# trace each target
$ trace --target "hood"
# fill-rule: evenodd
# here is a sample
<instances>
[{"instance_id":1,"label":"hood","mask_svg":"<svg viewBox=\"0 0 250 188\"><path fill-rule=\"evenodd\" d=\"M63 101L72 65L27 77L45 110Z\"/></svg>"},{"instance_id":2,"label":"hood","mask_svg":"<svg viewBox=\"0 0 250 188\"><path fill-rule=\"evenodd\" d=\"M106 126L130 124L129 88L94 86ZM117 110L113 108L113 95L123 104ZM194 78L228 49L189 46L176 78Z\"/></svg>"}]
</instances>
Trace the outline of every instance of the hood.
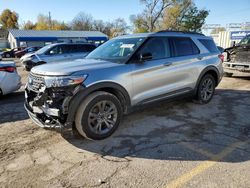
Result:
<instances>
[{"instance_id":1,"label":"hood","mask_svg":"<svg viewBox=\"0 0 250 188\"><path fill-rule=\"evenodd\" d=\"M28 53L26 54L19 59L22 60L23 60L32 56L33 55L35 54L33 53Z\"/></svg>"},{"instance_id":2,"label":"hood","mask_svg":"<svg viewBox=\"0 0 250 188\"><path fill-rule=\"evenodd\" d=\"M103 60L85 59L78 59L80 60L71 61L67 61L63 62L46 64L34 67L31 71L32 73L47 76L63 76L70 75L76 72L85 71L102 69L111 67L120 66L122 65L120 64L114 63L107 61Z\"/></svg>"}]
</instances>

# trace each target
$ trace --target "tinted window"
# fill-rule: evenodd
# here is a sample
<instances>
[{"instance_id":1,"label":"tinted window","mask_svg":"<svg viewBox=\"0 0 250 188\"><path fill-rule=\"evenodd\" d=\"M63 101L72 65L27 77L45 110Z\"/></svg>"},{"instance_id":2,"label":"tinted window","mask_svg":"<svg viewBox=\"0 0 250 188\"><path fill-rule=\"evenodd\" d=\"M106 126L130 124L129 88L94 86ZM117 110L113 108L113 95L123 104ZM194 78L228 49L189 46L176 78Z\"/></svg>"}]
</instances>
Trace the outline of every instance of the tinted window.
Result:
<instances>
[{"instance_id":1,"label":"tinted window","mask_svg":"<svg viewBox=\"0 0 250 188\"><path fill-rule=\"evenodd\" d=\"M78 53L89 52L93 51L94 48L95 50L95 46L86 44L78 44L74 45L70 45L71 47L71 52L74 53Z\"/></svg>"},{"instance_id":2,"label":"tinted window","mask_svg":"<svg viewBox=\"0 0 250 188\"><path fill-rule=\"evenodd\" d=\"M68 53L69 47L66 45L58 45L60 46L56 46L49 50L46 54L50 55L54 55Z\"/></svg>"},{"instance_id":3,"label":"tinted window","mask_svg":"<svg viewBox=\"0 0 250 188\"><path fill-rule=\"evenodd\" d=\"M218 51L217 47L213 41L214 40L203 39L199 39L199 40L203 45L209 52L218 52Z\"/></svg>"},{"instance_id":4,"label":"tinted window","mask_svg":"<svg viewBox=\"0 0 250 188\"><path fill-rule=\"evenodd\" d=\"M139 54L145 54L149 53L152 54L152 59L161 59L170 57L170 51L168 38L164 37L156 37L148 40L147 42L140 51Z\"/></svg>"},{"instance_id":5,"label":"tinted window","mask_svg":"<svg viewBox=\"0 0 250 188\"><path fill-rule=\"evenodd\" d=\"M85 50L86 52L90 52L94 50L96 47L93 45L85 45Z\"/></svg>"},{"instance_id":6,"label":"tinted window","mask_svg":"<svg viewBox=\"0 0 250 188\"><path fill-rule=\"evenodd\" d=\"M182 56L195 55L200 53L200 52L198 48L190 38L178 37L180 38L175 37L173 38L171 38L171 40L173 47L173 56Z\"/></svg>"}]
</instances>

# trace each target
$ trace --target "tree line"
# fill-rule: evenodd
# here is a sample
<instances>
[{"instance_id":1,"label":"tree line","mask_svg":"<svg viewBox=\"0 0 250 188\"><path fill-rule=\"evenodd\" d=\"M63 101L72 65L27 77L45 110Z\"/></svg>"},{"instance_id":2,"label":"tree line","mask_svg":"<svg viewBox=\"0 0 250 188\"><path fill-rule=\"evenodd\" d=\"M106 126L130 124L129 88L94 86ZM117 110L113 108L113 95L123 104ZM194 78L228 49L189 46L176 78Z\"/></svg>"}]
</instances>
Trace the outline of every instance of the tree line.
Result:
<instances>
[{"instance_id":1,"label":"tree line","mask_svg":"<svg viewBox=\"0 0 250 188\"><path fill-rule=\"evenodd\" d=\"M45 30L71 30L100 31L106 34L111 38L116 36L130 32L138 33L143 32L152 32L162 30L170 30L187 31L200 32L205 20L209 13L209 11L205 9L198 9L193 1L194 0L139 0L144 8L142 12L136 15L130 15L131 26L129 26L123 18L118 18L112 21L106 22L102 20L98 20L94 19L92 15L81 12L74 17L71 22L67 23L53 19L52 20L50 15L40 14L37 16L37 20L34 23L28 20L24 23L18 23L19 16L16 12L6 9L1 13L0 18L0 23L3 29L19 28L20 29Z\"/></svg>"}]
</instances>

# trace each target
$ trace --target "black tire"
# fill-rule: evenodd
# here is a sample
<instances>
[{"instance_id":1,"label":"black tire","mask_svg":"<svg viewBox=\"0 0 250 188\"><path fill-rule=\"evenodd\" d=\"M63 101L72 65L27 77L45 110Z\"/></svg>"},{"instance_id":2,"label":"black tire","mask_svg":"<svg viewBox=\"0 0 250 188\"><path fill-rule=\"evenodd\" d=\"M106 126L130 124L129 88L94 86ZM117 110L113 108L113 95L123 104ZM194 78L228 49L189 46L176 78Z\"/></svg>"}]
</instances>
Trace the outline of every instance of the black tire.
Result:
<instances>
[{"instance_id":1,"label":"black tire","mask_svg":"<svg viewBox=\"0 0 250 188\"><path fill-rule=\"evenodd\" d=\"M210 74L206 74L206 75L202 77L198 86L197 91L194 102L197 103L202 104L206 104L210 102L213 97L215 90L215 84L216 86L215 78ZM207 91L205 86L209 81L209 87L206 88L208 89ZM206 96L208 97L205 97Z\"/></svg>"},{"instance_id":2,"label":"black tire","mask_svg":"<svg viewBox=\"0 0 250 188\"><path fill-rule=\"evenodd\" d=\"M79 133L79 134L88 139L99 140L104 139L112 135L119 125L122 119L123 113L121 104L117 97L109 93L101 91L99 91L89 95L79 106L75 117L75 122L76 128ZM114 109L115 115L109 115L107 114L109 113L104 110L109 107ZM104 107L103 111L102 111L102 117L100 117L100 105L105 101L106 101ZM110 125L107 121L112 121L112 123L111 127L108 127L106 123ZM103 133L97 133L98 131L103 131ZM95 117L91 120L90 116ZM104 115L106 112L106 116ZM100 130L99 129L98 127L100 127ZM96 112L93 111L96 110Z\"/></svg>"},{"instance_id":3,"label":"black tire","mask_svg":"<svg viewBox=\"0 0 250 188\"><path fill-rule=\"evenodd\" d=\"M5 56L5 58L10 58L12 56L8 53L6 53Z\"/></svg>"},{"instance_id":4,"label":"black tire","mask_svg":"<svg viewBox=\"0 0 250 188\"><path fill-rule=\"evenodd\" d=\"M232 77L233 75L233 73L230 73L224 72L224 76L227 77Z\"/></svg>"},{"instance_id":5,"label":"black tire","mask_svg":"<svg viewBox=\"0 0 250 188\"><path fill-rule=\"evenodd\" d=\"M32 69L28 66L25 66L25 70L28 72Z\"/></svg>"}]
</instances>

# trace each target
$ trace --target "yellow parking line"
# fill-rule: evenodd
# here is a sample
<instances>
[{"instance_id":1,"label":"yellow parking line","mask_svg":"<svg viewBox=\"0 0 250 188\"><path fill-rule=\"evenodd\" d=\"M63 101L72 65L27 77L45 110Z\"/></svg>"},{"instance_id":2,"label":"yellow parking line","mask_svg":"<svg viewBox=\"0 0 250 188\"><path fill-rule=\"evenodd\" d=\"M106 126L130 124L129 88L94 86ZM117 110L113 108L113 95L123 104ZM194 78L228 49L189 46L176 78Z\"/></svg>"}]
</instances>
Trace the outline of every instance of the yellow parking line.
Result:
<instances>
[{"instance_id":1,"label":"yellow parking line","mask_svg":"<svg viewBox=\"0 0 250 188\"><path fill-rule=\"evenodd\" d=\"M238 147L243 145L247 143L245 142L237 142L227 147L221 152L218 154L213 156L210 160L210 161L203 162L203 163L194 168L190 171L184 174L178 178L174 180L167 185L167 188L178 188L182 186L189 181L194 177L199 174L215 165L218 161L222 160L223 158L227 156L231 153Z\"/></svg>"},{"instance_id":2,"label":"yellow parking line","mask_svg":"<svg viewBox=\"0 0 250 188\"><path fill-rule=\"evenodd\" d=\"M216 155L200 148L196 148L192 145L188 143L184 142L180 144L187 148L195 152L202 154L202 155L207 157L212 158Z\"/></svg>"}]
</instances>

